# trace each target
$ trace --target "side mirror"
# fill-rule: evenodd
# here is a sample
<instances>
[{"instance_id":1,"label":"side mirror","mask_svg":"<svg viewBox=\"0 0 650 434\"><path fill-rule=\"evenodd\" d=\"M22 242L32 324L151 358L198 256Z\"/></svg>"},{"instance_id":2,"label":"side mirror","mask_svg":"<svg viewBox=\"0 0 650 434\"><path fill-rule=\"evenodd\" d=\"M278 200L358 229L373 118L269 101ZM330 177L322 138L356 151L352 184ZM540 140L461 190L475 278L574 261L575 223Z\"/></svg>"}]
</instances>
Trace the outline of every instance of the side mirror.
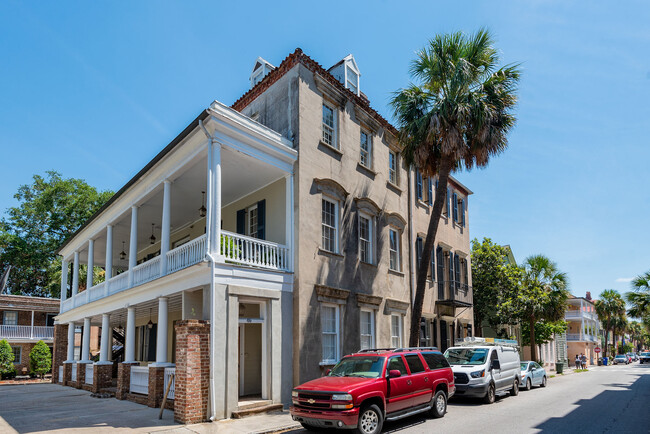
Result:
<instances>
[{"instance_id":1,"label":"side mirror","mask_svg":"<svg viewBox=\"0 0 650 434\"><path fill-rule=\"evenodd\" d=\"M491 367L491 369L499 369L500 371L500 362L497 360L492 360Z\"/></svg>"},{"instance_id":2,"label":"side mirror","mask_svg":"<svg viewBox=\"0 0 650 434\"><path fill-rule=\"evenodd\" d=\"M325 370L324 375L325 376L329 376L329 375L331 371L332 370L328 368L328 369Z\"/></svg>"},{"instance_id":3,"label":"side mirror","mask_svg":"<svg viewBox=\"0 0 650 434\"><path fill-rule=\"evenodd\" d=\"M401 376L401 372L398 370L390 370L389 373L389 378L394 378L399 377Z\"/></svg>"}]
</instances>

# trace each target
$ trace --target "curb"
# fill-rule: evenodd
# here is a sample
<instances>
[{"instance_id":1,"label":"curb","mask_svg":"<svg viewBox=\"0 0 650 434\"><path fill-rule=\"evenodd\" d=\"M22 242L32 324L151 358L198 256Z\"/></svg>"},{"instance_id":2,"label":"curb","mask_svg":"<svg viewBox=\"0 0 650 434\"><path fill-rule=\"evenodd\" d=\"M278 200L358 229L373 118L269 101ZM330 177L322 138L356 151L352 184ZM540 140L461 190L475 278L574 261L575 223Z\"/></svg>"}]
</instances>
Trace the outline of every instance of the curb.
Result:
<instances>
[{"instance_id":1,"label":"curb","mask_svg":"<svg viewBox=\"0 0 650 434\"><path fill-rule=\"evenodd\" d=\"M280 433L299 428L302 426L298 423L293 423L285 426L277 427L269 429L257 431L252 432L251 434L271 434Z\"/></svg>"}]
</instances>

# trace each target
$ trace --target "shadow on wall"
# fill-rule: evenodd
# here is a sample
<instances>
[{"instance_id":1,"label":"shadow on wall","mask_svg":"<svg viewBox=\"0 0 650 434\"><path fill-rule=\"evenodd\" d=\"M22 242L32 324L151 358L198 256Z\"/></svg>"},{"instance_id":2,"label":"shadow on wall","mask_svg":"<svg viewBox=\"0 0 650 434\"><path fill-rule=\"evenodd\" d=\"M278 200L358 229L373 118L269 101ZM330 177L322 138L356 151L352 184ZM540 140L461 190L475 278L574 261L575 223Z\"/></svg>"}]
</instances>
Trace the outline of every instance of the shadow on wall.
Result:
<instances>
[{"instance_id":1,"label":"shadow on wall","mask_svg":"<svg viewBox=\"0 0 650 434\"><path fill-rule=\"evenodd\" d=\"M615 390L606 390L591 399L580 399L574 404L579 406L563 417L553 417L534 427L545 433L570 432L574 431L587 432L629 432L633 426L635 431L643 432L647 430L648 418L648 404L650 397L650 366L637 365L633 368L645 370L640 372L635 369L636 374L628 374L637 378L632 384L608 384L604 387L615 387ZM574 390L577 398L580 394L580 389Z\"/></svg>"}]
</instances>

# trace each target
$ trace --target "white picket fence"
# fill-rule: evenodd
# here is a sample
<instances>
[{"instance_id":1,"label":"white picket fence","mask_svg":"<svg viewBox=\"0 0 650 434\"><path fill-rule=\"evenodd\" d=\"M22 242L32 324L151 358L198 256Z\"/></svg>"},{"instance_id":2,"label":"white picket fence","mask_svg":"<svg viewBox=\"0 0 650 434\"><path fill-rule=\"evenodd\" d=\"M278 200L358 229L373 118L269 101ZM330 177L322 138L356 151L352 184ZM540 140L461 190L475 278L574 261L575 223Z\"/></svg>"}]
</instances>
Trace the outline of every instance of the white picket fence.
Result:
<instances>
[{"instance_id":1,"label":"white picket fence","mask_svg":"<svg viewBox=\"0 0 650 434\"><path fill-rule=\"evenodd\" d=\"M174 399L175 381L175 368L165 368L164 373L164 389L162 390L166 391L170 380L171 378L172 384L171 382L171 387L167 396L169 400L170 399ZM174 378L172 378L172 375L174 375Z\"/></svg>"},{"instance_id":2,"label":"white picket fence","mask_svg":"<svg viewBox=\"0 0 650 434\"><path fill-rule=\"evenodd\" d=\"M141 367L135 366L131 367L130 374L130 392L148 395L149 373L149 367Z\"/></svg>"}]
</instances>

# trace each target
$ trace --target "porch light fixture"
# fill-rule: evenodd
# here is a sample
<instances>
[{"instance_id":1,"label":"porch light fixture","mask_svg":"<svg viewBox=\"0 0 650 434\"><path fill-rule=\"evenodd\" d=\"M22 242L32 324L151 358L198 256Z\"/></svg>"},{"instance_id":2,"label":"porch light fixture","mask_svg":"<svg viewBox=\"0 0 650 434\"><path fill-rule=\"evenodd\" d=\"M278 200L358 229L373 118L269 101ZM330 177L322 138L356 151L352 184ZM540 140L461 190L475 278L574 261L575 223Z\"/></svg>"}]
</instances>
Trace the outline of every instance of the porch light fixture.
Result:
<instances>
[{"instance_id":1,"label":"porch light fixture","mask_svg":"<svg viewBox=\"0 0 650 434\"><path fill-rule=\"evenodd\" d=\"M148 329L152 329L153 325L153 322L151 320L151 314L152 310L150 307L150 318L147 324Z\"/></svg>"},{"instance_id":2,"label":"porch light fixture","mask_svg":"<svg viewBox=\"0 0 650 434\"><path fill-rule=\"evenodd\" d=\"M125 241L123 241L123 248L119 255L119 258L122 260L126 259L127 253L126 255L124 244L125 246Z\"/></svg>"},{"instance_id":3,"label":"porch light fixture","mask_svg":"<svg viewBox=\"0 0 650 434\"><path fill-rule=\"evenodd\" d=\"M202 191L202 205L199 209L199 213L200 217L204 217L206 216L206 212L207 210L205 206L205 191Z\"/></svg>"},{"instance_id":4,"label":"porch light fixture","mask_svg":"<svg viewBox=\"0 0 650 434\"><path fill-rule=\"evenodd\" d=\"M156 238L154 234L154 223L152 223L152 233L150 239L150 244L155 244L156 240Z\"/></svg>"}]
</instances>

